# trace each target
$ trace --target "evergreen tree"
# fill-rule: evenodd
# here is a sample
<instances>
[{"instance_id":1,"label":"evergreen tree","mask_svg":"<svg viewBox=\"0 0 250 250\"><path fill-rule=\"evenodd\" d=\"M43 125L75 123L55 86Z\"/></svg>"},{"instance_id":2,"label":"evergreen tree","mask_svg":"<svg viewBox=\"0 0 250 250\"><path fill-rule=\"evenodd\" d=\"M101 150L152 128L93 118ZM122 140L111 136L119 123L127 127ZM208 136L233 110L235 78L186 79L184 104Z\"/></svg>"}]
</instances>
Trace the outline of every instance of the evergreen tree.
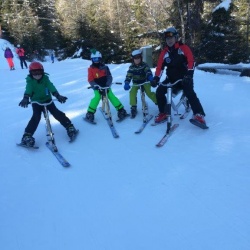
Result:
<instances>
[{"instance_id":1,"label":"evergreen tree","mask_svg":"<svg viewBox=\"0 0 250 250\"><path fill-rule=\"evenodd\" d=\"M204 32L202 35L202 43L200 47L200 52L199 54L200 62L209 62L232 63L237 63L241 61L246 59L245 52L245 45L243 37L239 31L237 23L232 13L234 9L234 6L231 2L229 9L226 9L222 7L215 9L212 14L212 18L209 24L205 27ZM240 43L243 47L239 46Z\"/></svg>"}]
</instances>

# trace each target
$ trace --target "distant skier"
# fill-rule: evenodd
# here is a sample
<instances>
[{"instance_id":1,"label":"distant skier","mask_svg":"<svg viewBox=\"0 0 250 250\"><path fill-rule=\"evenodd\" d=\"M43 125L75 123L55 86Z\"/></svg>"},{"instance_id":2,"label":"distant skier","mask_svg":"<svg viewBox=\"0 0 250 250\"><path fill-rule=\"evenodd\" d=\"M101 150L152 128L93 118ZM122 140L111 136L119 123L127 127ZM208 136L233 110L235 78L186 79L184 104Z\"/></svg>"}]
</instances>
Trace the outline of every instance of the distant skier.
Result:
<instances>
[{"instance_id":1,"label":"distant skier","mask_svg":"<svg viewBox=\"0 0 250 250\"><path fill-rule=\"evenodd\" d=\"M17 55L19 56L21 68L23 69L23 64L26 68L26 69L28 68L27 65L25 58L25 50L23 48L22 49L18 43L16 50Z\"/></svg>"},{"instance_id":2,"label":"distant skier","mask_svg":"<svg viewBox=\"0 0 250 250\"><path fill-rule=\"evenodd\" d=\"M100 52L95 50L92 51L91 56L92 63L88 69L88 81L90 84L94 91L94 96L91 101L89 105L85 119L91 122L95 121L94 120L94 115L96 111L98 105L101 99L102 93L103 95L103 90L99 90L99 89L96 85L100 85L101 87L111 87L112 82L113 78L110 72L110 70L108 66L101 62L102 58L102 56ZM127 113L122 104L119 100L113 93L111 89L111 88L108 89L107 97L118 112L118 118L122 120L123 119L127 116Z\"/></svg>"},{"instance_id":3,"label":"distant skier","mask_svg":"<svg viewBox=\"0 0 250 250\"><path fill-rule=\"evenodd\" d=\"M32 104L33 114L28 124L25 129L25 131L21 141L22 144L32 147L35 143L33 136L39 124L43 110L43 106L32 102L35 101L43 104L45 103L49 103L53 100L51 94L57 98L60 103L65 103L68 97L61 96L53 84L49 79L48 74L44 72L44 69L42 64L38 62L32 62L29 67L29 74L26 78L26 87L23 98L19 104L22 108L27 108L29 103L30 98ZM68 136L71 138L76 132L76 130L74 126L68 117L62 111L58 110L53 101L52 103L47 106L47 108L54 118L60 122L62 126L66 128Z\"/></svg>"},{"instance_id":4,"label":"distant skier","mask_svg":"<svg viewBox=\"0 0 250 250\"><path fill-rule=\"evenodd\" d=\"M8 47L6 47L4 54L5 57L7 61L10 68L10 70L15 70L14 65L13 58L13 54L10 48Z\"/></svg>"},{"instance_id":5,"label":"distant skier","mask_svg":"<svg viewBox=\"0 0 250 250\"><path fill-rule=\"evenodd\" d=\"M182 81L179 87L182 88L185 95L187 97L193 112L193 118L189 121L193 120L198 123L202 125L207 126L204 117L205 113L201 104L194 90L193 76L194 72L195 65L193 55L189 47L178 40L178 31L173 27L169 27L164 33L166 41L166 47L162 50L160 55L158 61L154 77L151 83L152 87L156 87L160 79L164 69L166 66L166 78L163 82L163 84L172 83L182 78ZM159 85L156 91L156 94L159 111L159 115L155 118L155 122L159 123L167 119L167 114L165 111L167 87L162 85Z\"/></svg>"},{"instance_id":6,"label":"distant skier","mask_svg":"<svg viewBox=\"0 0 250 250\"><path fill-rule=\"evenodd\" d=\"M52 51L51 56L51 62L54 63L54 57L55 59L54 54Z\"/></svg>"},{"instance_id":7,"label":"distant skier","mask_svg":"<svg viewBox=\"0 0 250 250\"><path fill-rule=\"evenodd\" d=\"M131 55L132 57L132 64L130 65L126 75L124 87L125 90L129 90L131 88L130 92L131 117L132 118L136 117L137 111L137 94L139 87L135 86L138 84L141 84L148 81L152 80L153 78L152 72L148 64L142 61L142 52L139 48L138 50L134 50ZM147 96L156 104L157 104L156 96L155 92L152 92L150 82L148 83L143 85L143 88ZM129 85L131 81L131 79L133 83L132 88Z\"/></svg>"}]
</instances>

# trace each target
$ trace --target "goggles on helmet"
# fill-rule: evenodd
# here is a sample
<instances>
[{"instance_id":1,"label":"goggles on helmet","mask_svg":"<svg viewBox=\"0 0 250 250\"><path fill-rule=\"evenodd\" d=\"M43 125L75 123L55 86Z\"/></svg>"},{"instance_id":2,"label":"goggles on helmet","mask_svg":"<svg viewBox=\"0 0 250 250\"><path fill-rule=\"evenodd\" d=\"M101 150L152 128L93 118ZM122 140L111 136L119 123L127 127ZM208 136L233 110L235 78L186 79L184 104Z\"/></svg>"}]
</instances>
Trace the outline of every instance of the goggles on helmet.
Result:
<instances>
[{"instance_id":1,"label":"goggles on helmet","mask_svg":"<svg viewBox=\"0 0 250 250\"><path fill-rule=\"evenodd\" d=\"M169 38L177 36L176 35L176 34L172 32L167 32L166 31L165 36L166 38L170 37Z\"/></svg>"},{"instance_id":2,"label":"goggles on helmet","mask_svg":"<svg viewBox=\"0 0 250 250\"><path fill-rule=\"evenodd\" d=\"M97 63L101 61L101 57L93 57L92 60L94 63Z\"/></svg>"}]
</instances>

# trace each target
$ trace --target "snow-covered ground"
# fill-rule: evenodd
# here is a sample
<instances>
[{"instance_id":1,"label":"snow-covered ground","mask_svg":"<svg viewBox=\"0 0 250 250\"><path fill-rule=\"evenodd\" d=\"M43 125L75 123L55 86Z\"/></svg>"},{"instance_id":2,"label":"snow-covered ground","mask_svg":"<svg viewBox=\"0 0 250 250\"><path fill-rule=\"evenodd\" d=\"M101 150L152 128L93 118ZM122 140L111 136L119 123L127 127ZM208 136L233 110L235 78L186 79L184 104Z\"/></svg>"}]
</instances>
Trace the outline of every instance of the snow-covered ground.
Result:
<instances>
[{"instance_id":1,"label":"snow-covered ground","mask_svg":"<svg viewBox=\"0 0 250 250\"><path fill-rule=\"evenodd\" d=\"M0 99L1 123L0 208L0 250L7 250L240 250L250 250L250 143L250 110L249 106L250 78L233 75L219 75L196 70L194 78L196 91L205 109L208 130L202 130L192 125L189 121L190 116L184 120L174 117L173 122L181 124L163 148L154 147L165 132L166 124L154 127L149 124L140 135L134 134L142 122L141 111L134 120L128 119L121 123L114 123L121 138L114 139L101 113L97 110L96 117L97 125L91 125L82 120L94 91L88 89L87 72L90 61L78 59L53 63L47 62L43 64L51 79L61 94L69 97L65 104L56 103L57 107L66 113L80 131L78 138L73 144L69 143L65 129L51 117L52 124L59 152L72 164L71 168L63 168L45 145L46 140L44 118L41 122L34 136L39 149L34 151L15 146L20 140L32 112L31 107L25 109L17 106L24 94L25 80L28 70L20 68L19 61L15 59L16 71L10 71L4 58L0 55L0 66L1 88ZM123 83L129 64L109 65L115 81ZM129 111L129 93L120 85L113 85L112 89ZM158 113L157 107L148 99L150 113L154 115ZM111 107L113 116L116 117L116 111ZM6 42L0 39L0 47Z\"/></svg>"}]
</instances>

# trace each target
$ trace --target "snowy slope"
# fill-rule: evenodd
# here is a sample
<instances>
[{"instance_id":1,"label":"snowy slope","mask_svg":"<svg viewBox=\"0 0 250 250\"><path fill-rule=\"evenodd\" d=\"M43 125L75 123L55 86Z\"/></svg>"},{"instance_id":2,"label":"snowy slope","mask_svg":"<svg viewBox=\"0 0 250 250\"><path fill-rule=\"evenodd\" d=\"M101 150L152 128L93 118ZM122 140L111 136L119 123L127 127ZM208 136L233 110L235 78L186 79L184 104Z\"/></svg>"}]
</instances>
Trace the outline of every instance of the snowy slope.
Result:
<instances>
[{"instance_id":1,"label":"snowy slope","mask_svg":"<svg viewBox=\"0 0 250 250\"><path fill-rule=\"evenodd\" d=\"M140 136L133 133L141 124L142 118L141 111L134 120L128 119L121 123L114 123L121 138L115 140L100 112L96 113L97 125L90 125L82 120L93 94L92 90L87 89L87 69L89 61L78 59L44 64L45 69L61 94L69 97L65 104L56 103L57 107L66 113L80 131L79 137L73 144L69 144L65 129L51 117L52 124L59 151L73 166L66 169L61 166L45 145L46 139L43 118L34 136L40 148L36 152L15 146L20 141L25 127L31 116L31 107L24 109L18 106L24 92L25 80L28 71L17 66L15 71L9 71L6 60L0 59L1 91L0 95L1 127L0 206L0 250L150 250L250 250L250 205L249 201L250 193L249 127L250 121L249 108L250 78L231 75L217 75L196 70L195 75L195 89L205 109L207 123L210 128L204 131L189 123L190 116L184 120L174 117L174 122L181 124L164 148L156 148L155 145L167 129L165 124L154 127L148 125ZM115 82L123 82L129 64L109 65ZM120 85L113 85L112 89L129 111L128 92ZM149 109L153 115L157 115L157 107L148 99ZM117 116L112 106L113 117Z\"/></svg>"}]
</instances>

